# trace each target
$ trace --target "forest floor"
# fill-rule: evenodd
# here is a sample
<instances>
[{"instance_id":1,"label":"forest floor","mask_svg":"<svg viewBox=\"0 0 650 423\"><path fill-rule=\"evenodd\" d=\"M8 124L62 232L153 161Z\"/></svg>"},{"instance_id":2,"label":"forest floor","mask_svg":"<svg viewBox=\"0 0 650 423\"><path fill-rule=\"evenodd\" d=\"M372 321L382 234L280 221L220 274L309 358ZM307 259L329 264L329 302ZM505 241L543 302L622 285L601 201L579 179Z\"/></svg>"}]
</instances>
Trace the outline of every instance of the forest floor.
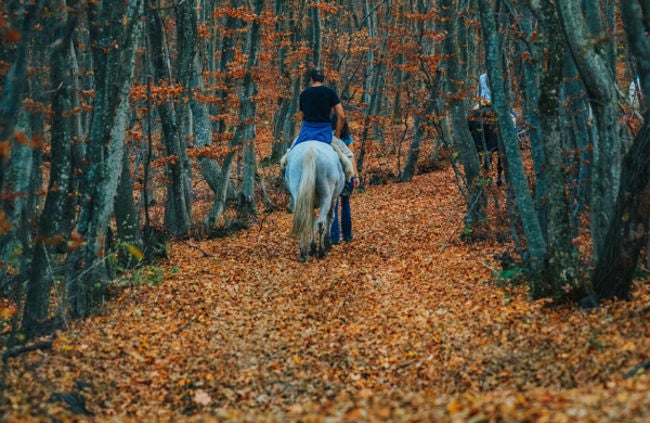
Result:
<instances>
[{"instance_id":1,"label":"forest floor","mask_svg":"<svg viewBox=\"0 0 650 423\"><path fill-rule=\"evenodd\" d=\"M559 305L530 300L525 286L498 280L501 268L493 256L513 247L487 240L470 245L459 242L464 208L449 167L415 177L410 183L371 186L353 196L354 240L334 247L326 258L298 263L298 243L288 235L292 216L281 209L262 216L255 226L219 239L173 243L166 262L142 269L123 280L99 316L69 323L69 329L59 333L50 349L30 351L7 360L7 384L0 410L2 421L266 421L335 422L413 421L488 422L496 421L585 422L638 422L650 420L650 374L640 371L630 377L623 377L650 359L650 283L635 283L632 301L611 303L587 312L571 304Z\"/></svg>"}]
</instances>

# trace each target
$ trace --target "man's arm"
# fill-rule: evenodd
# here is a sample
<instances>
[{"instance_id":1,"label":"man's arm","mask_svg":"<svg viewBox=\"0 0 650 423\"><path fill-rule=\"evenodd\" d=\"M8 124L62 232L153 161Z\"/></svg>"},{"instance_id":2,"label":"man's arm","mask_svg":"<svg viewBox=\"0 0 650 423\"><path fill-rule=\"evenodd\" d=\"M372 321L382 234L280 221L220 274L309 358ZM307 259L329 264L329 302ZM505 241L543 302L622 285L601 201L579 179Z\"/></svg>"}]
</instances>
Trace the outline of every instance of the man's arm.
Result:
<instances>
[{"instance_id":1,"label":"man's arm","mask_svg":"<svg viewBox=\"0 0 650 423\"><path fill-rule=\"evenodd\" d=\"M337 115L337 121L336 125L335 136L340 139L342 129L345 122L345 115L343 107L341 103L339 103L334 106L335 111Z\"/></svg>"}]
</instances>

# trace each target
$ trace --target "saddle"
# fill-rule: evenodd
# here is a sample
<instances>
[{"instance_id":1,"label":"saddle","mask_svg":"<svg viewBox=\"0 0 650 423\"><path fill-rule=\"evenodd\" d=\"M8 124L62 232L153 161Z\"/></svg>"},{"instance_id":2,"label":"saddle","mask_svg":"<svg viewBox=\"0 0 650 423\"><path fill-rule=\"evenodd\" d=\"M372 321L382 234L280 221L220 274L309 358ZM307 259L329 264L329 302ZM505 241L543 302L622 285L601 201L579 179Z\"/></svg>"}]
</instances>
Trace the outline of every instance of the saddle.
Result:
<instances>
[{"instance_id":1,"label":"saddle","mask_svg":"<svg viewBox=\"0 0 650 423\"><path fill-rule=\"evenodd\" d=\"M349 181L354 175L354 169L352 161L353 159L353 154L341 140L334 136L330 145L338 155L343 167L345 173L346 181ZM284 172L287 164L288 156L290 149L289 149L280 160L280 171Z\"/></svg>"}]
</instances>

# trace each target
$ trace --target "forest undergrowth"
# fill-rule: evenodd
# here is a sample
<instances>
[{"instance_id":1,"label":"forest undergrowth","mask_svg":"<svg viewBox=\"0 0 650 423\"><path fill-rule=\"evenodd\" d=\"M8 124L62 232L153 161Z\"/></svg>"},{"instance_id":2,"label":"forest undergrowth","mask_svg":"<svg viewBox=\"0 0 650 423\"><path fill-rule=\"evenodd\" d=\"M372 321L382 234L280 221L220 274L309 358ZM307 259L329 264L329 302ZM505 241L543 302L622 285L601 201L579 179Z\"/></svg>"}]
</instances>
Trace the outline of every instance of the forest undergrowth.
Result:
<instances>
[{"instance_id":1,"label":"forest undergrowth","mask_svg":"<svg viewBox=\"0 0 650 423\"><path fill-rule=\"evenodd\" d=\"M495 236L473 244L460 243L464 208L450 167L416 176L412 182L369 186L353 196L354 241L333 247L327 258L298 263L298 242L289 236L291 217L281 203L245 230L208 240L176 241L169 247L169 258L159 265L140 269L116 283L115 293L98 316L69 323L68 330L58 333L51 349L29 351L6 360L6 387L0 408L3 421L228 421L313 422L440 421L464 422L519 421L641 422L650 419L650 377L639 367L650 358L650 286L642 280L634 284L632 301L608 303L590 312L571 304L556 305L530 299L525 285L507 279L495 256L513 249L508 243L498 243ZM0 306L3 320L11 316L9 305Z\"/></svg>"}]
</instances>

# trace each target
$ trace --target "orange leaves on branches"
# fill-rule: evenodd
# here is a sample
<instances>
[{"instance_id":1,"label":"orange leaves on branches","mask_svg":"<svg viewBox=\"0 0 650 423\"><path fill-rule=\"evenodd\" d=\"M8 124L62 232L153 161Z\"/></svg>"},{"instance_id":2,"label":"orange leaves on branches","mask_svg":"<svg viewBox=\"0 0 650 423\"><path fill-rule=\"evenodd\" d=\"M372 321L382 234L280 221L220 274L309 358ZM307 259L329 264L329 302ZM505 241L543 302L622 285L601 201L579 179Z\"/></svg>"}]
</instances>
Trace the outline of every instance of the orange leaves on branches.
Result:
<instances>
[{"instance_id":1,"label":"orange leaves on branches","mask_svg":"<svg viewBox=\"0 0 650 423\"><path fill-rule=\"evenodd\" d=\"M339 10L343 8L343 6L339 7L340 6L337 6L335 2L311 2L313 3L309 6L312 8L320 10L322 13L327 14L336 14Z\"/></svg>"},{"instance_id":2,"label":"orange leaves on branches","mask_svg":"<svg viewBox=\"0 0 650 423\"><path fill-rule=\"evenodd\" d=\"M233 18L239 19L245 22L253 22L257 17L254 12L250 9L242 6L235 8L230 5L222 8L217 8L213 14L214 18L219 18L225 16Z\"/></svg>"},{"instance_id":3,"label":"orange leaves on branches","mask_svg":"<svg viewBox=\"0 0 650 423\"><path fill-rule=\"evenodd\" d=\"M145 101L150 100L153 104L158 105L164 104L170 101L179 101L179 100L184 92L184 87L180 84L170 84L166 81L161 81L156 85L152 85L150 88L151 94L150 98L148 92L149 88L145 85L134 85L130 94L130 99L132 102Z\"/></svg>"},{"instance_id":4,"label":"orange leaves on branches","mask_svg":"<svg viewBox=\"0 0 650 423\"><path fill-rule=\"evenodd\" d=\"M188 150L188 156L192 158L206 158L214 160L221 160L231 153L239 151L242 147L234 147L232 148L228 146L211 145L211 146L196 148Z\"/></svg>"}]
</instances>

